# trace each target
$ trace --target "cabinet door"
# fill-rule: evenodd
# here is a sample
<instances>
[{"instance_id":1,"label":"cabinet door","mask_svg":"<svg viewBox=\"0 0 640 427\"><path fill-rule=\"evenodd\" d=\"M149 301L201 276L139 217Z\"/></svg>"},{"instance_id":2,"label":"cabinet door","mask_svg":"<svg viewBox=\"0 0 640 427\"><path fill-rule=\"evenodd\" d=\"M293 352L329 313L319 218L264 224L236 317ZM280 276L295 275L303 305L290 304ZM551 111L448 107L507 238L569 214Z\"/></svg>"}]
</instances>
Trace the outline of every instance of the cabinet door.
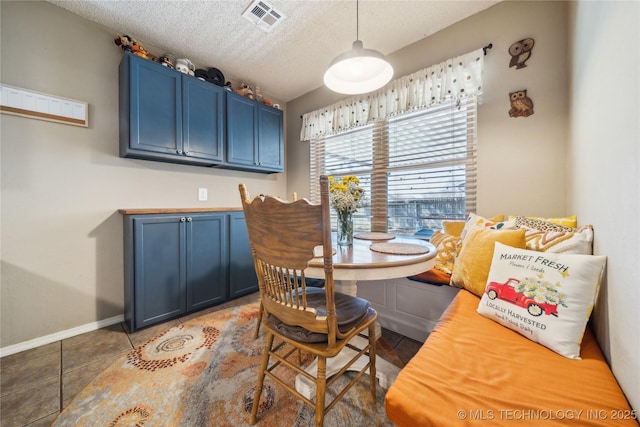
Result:
<instances>
[{"instance_id":1,"label":"cabinet door","mask_svg":"<svg viewBox=\"0 0 640 427\"><path fill-rule=\"evenodd\" d=\"M183 112L182 120L183 132L183 153L186 157L223 162L224 124L224 89L211 83L202 81L188 76L183 76L182 86Z\"/></svg>"},{"instance_id":2,"label":"cabinet door","mask_svg":"<svg viewBox=\"0 0 640 427\"><path fill-rule=\"evenodd\" d=\"M242 212L234 212L229 214L229 222L230 226L229 239L229 274L230 298L234 298L257 291L258 287L257 277L255 271L244 215Z\"/></svg>"},{"instance_id":3,"label":"cabinet door","mask_svg":"<svg viewBox=\"0 0 640 427\"><path fill-rule=\"evenodd\" d=\"M136 151L176 155L182 151L182 115L181 74L151 61L128 54L128 87L129 95L129 117L120 119L129 121L128 149Z\"/></svg>"},{"instance_id":4,"label":"cabinet door","mask_svg":"<svg viewBox=\"0 0 640 427\"><path fill-rule=\"evenodd\" d=\"M161 215L133 219L134 237L134 313L135 329L151 325L178 316L186 311L186 262L185 253L186 235L185 231L186 220L183 216Z\"/></svg>"},{"instance_id":5,"label":"cabinet door","mask_svg":"<svg viewBox=\"0 0 640 427\"><path fill-rule=\"evenodd\" d=\"M227 251L226 214L194 214L187 216L187 311L193 311L222 302L227 299Z\"/></svg>"},{"instance_id":6,"label":"cabinet door","mask_svg":"<svg viewBox=\"0 0 640 427\"><path fill-rule=\"evenodd\" d=\"M280 172L284 170L284 149L283 126L283 111L263 104L258 104L258 167Z\"/></svg>"},{"instance_id":7,"label":"cabinet door","mask_svg":"<svg viewBox=\"0 0 640 427\"><path fill-rule=\"evenodd\" d=\"M226 93L227 107L227 164L255 167L257 156L256 150L257 138L257 103L253 100L237 94Z\"/></svg>"}]
</instances>

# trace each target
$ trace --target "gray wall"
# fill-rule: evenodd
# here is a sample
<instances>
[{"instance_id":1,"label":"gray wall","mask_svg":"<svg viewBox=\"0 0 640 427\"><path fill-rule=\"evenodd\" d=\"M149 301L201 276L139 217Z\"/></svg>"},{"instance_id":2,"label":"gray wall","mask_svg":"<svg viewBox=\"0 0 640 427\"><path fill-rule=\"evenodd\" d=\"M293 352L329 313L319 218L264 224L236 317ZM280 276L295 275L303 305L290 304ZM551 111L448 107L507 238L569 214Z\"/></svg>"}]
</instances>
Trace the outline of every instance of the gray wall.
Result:
<instances>
[{"instance_id":1,"label":"gray wall","mask_svg":"<svg viewBox=\"0 0 640 427\"><path fill-rule=\"evenodd\" d=\"M116 30L105 28L48 3L1 1L1 83L54 95L89 102L89 128L78 127L1 114L1 133L1 337L0 346L5 347L123 314L123 262L122 219L117 210L121 208L174 207L240 207L238 184L244 181L252 193L287 195L285 174L266 175L119 158L118 152L118 65L123 54L113 41ZM198 187L208 187L209 202L198 202Z\"/></svg>"},{"instance_id":2,"label":"gray wall","mask_svg":"<svg viewBox=\"0 0 640 427\"><path fill-rule=\"evenodd\" d=\"M582 222L594 224L595 235L594 253L608 256L605 280L602 284L593 320L598 339L618 381L635 409L640 409L640 151L640 49L636 46L640 38L640 2L599 2L585 1L572 4L569 23L571 55L569 71L571 84L570 99L571 116L567 152L567 190L569 211L578 213Z\"/></svg>"}]
</instances>

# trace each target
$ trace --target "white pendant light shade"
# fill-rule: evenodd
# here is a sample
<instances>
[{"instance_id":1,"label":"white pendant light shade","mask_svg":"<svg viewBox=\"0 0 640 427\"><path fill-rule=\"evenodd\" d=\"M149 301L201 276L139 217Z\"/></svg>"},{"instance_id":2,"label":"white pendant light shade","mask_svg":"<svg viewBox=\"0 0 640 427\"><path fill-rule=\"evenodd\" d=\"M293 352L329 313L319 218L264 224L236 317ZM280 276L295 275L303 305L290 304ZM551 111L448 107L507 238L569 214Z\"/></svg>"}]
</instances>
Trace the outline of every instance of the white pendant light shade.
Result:
<instances>
[{"instance_id":1,"label":"white pendant light shade","mask_svg":"<svg viewBox=\"0 0 640 427\"><path fill-rule=\"evenodd\" d=\"M364 49L362 41L356 39L351 50L340 55L333 60L329 68L324 75L324 84L330 89L336 92L346 94L360 94L370 92L380 88L389 82L393 76L393 69L380 52L369 49Z\"/></svg>"}]
</instances>

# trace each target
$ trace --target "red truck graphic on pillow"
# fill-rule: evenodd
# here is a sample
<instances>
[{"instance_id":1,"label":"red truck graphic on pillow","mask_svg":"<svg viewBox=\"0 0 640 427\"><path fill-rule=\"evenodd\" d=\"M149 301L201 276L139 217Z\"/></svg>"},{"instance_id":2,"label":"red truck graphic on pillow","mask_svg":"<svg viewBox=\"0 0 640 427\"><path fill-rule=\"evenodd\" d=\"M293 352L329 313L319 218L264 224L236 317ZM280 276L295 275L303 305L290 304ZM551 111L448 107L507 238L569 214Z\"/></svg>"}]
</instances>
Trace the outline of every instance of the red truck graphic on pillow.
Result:
<instances>
[{"instance_id":1,"label":"red truck graphic on pillow","mask_svg":"<svg viewBox=\"0 0 640 427\"><path fill-rule=\"evenodd\" d=\"M539 316L544 313L548 315L558 316L557 310L558 304L565 306L562 295L558 293L557 288L560 284L552 285L547 282L531 278L527 278L522 281L514 278L511 278L504 283L490 282L487 286L485 292L492 301L497 298L527 309L528 313L533 316Z\"/></svg>"}]
</instances>

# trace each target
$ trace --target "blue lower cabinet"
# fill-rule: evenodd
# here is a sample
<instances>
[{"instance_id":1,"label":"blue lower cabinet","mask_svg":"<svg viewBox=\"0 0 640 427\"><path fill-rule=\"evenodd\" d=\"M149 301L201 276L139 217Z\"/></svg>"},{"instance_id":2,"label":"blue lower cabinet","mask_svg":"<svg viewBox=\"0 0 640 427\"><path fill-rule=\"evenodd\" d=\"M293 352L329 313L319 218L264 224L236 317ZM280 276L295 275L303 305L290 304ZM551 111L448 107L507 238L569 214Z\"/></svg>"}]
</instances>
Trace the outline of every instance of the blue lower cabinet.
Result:
<instances>
[{"instance_id":1,"label":"blue lower cabinet","mask_svg":"<svg viewBox=\"0 0 640 427\"><path fill-rule=\"evenodd\" d=\"M153 217L133 218L132 222L134 239L133 252L135 267L133 274L134 285L130 290L134 306L132 312L133 317L127 320L132 331L136 329L158 323L177 316L185 312L186 308L186 256L185 245L186 241L185 228L186 222L181 222L181 216L161 216Z\"/></svg>"},{"instance_id":2,"label":"blue lower cabinet","mask_svg":"<svg viewBox=\"0 0 640 427\"><path fill-rule=\"evenodd\" d=\"M226 214L211 214L209 215L189 215L187 219L187 311L195 311L227 300L227 287L225 286L227 273L226 268L228 261L226 246Z\"/></svg>"},{"instance_id":3,"label":"blue lower cabinet","mask_svg":"<svg viewBox=\"0 0 640 427\"><path fill-rule=\"evenodd\" d=\"M236 297L257 291L257 283L243 215L239 212L217 212L213 213L147 214L124 215L125 320L130 332L215 305Z\"/></svg>"},{"instance_id":4,"label":"blue lower cabinet","mask_svg":"<svg viewBox=\"0 0 640 427\"><path fill-rule=\"evenodd\" d=\"M230 235L229 244L229 283L230 297L234 298L258 291L258 283L252 256L244 215L242 212L238 212L229 214Z\"/></svg>"}]
</instances>

